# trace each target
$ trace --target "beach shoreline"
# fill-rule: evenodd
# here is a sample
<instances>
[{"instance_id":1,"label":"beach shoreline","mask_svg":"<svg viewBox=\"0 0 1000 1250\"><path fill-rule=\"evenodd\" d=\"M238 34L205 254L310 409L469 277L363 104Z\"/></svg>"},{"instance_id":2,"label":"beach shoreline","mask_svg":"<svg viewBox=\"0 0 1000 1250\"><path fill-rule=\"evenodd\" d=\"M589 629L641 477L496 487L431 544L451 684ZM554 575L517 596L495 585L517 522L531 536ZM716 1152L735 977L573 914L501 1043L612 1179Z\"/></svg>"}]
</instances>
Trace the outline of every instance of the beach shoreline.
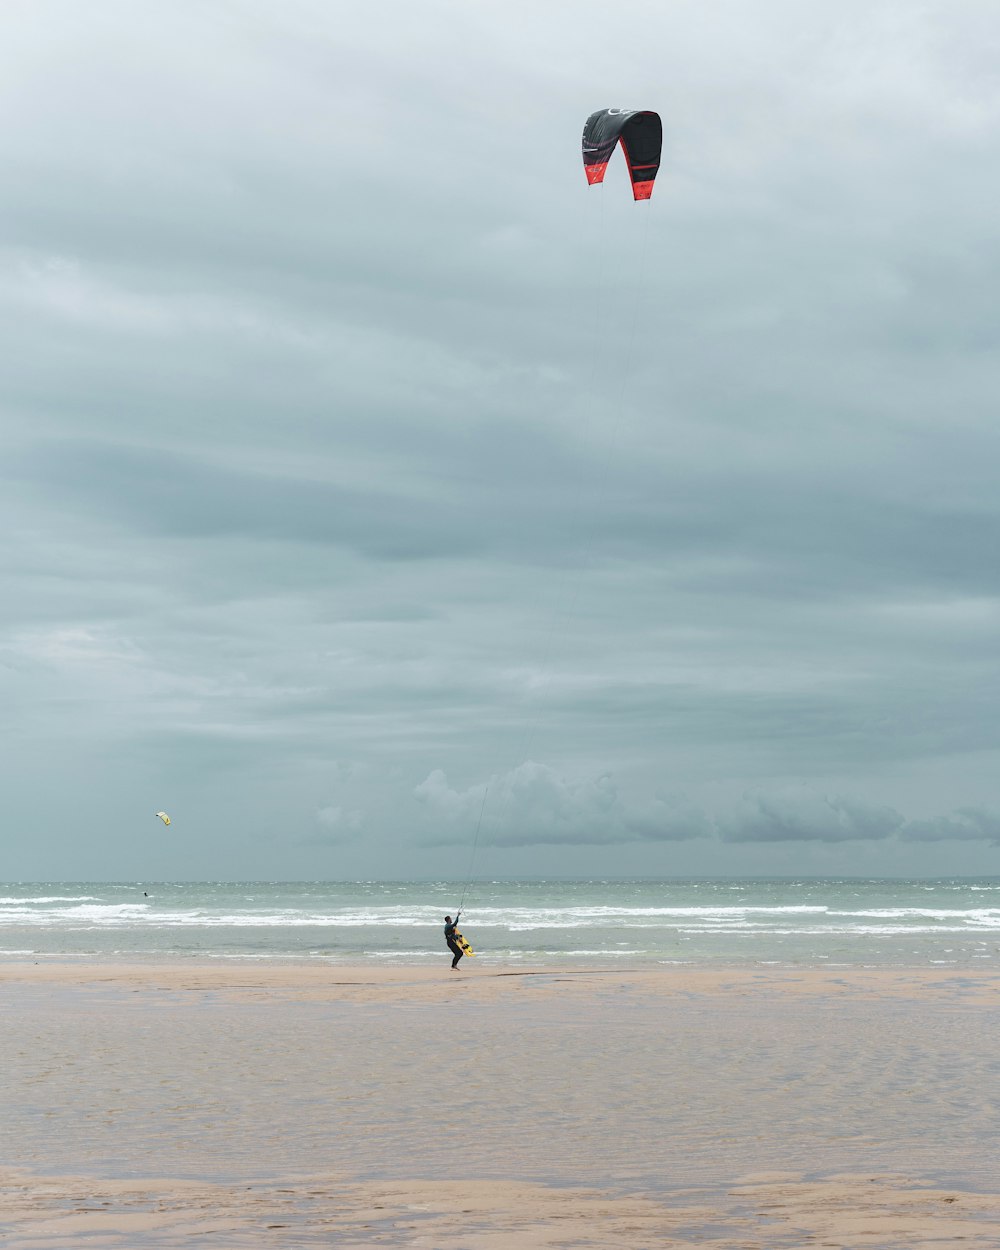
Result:
<instances>
[{"instance_id":1,"label":"beach shoreline","mask_svg":"<svg viewBox=\"0 0 1000 1250\"><path fill-rule=\"evenodd\" d=\"M959 1237L972 1247L996 1247L1000 1208L992 1162L1000 1145L992 1086L1000 974L988 970L729 966L515 967L479 962L453 974L445 956L434 967L246 960L6 960L0 964L2 1059L9 1089L0 1222L11 1250L54 1250L80 1241L104 1247L255 1245L433 1246L437 1250L665 1246L772 1247L805 1245L929 1247Z\"/></svg>"}]
</instances>

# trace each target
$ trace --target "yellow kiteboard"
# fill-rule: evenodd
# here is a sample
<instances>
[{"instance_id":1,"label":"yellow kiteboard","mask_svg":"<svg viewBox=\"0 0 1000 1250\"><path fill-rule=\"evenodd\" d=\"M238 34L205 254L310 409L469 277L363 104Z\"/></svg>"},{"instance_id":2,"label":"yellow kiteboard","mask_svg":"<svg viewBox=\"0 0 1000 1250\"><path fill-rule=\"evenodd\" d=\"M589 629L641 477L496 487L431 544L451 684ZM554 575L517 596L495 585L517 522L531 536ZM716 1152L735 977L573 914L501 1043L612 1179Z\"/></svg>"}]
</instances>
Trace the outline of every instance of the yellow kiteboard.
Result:
<instances>
[{"instance_id":1,"label":"yellow kiteboard","mask_svg":"<svg viewBox=\"0 0 1000 1250\"><path fill-rule=\"evenodd\" d=\"M467 941L460 932L456 929L453 935L455 941L466 956L474 956L475 952Z\"/></svg>"}]
</instances>

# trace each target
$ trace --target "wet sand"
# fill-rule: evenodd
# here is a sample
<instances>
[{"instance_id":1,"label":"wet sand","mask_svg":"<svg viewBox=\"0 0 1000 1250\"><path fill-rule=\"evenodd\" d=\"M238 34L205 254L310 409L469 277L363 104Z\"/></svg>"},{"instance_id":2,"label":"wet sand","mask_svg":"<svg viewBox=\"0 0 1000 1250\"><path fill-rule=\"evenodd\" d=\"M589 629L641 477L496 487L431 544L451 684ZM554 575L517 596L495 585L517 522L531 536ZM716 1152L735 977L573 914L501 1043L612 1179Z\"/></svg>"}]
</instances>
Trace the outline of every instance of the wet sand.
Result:
<instances>
[{"instance_id":1,"label":"wet sand","mask_svg":"<svg viewBox=\"0 0 1000 1250\"><path fill-rule=\"evenodd\" d=\"M435 1249L714 1246L723 1248L1000 1246L1000 1049L1000 974L941 970L725 968L517 969L471 963L464 971L222 962L123 964L78 961L0 964L0 1057L5 1125L0 1153L0 1242L14 1250L90 1245L102 1247L421 1246Z\"/></svg>"}]
</instances>

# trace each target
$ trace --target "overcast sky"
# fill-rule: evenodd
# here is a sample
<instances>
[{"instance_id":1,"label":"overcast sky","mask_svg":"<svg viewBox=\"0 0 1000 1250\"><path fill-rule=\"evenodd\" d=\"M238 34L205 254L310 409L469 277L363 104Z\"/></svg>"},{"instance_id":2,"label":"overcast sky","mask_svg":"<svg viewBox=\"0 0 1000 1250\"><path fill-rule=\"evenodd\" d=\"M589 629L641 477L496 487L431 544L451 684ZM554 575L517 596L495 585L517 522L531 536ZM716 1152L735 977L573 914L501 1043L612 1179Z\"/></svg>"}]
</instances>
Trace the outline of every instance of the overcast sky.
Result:
<instances>
[{"instance_id":1,"label":"overcast sky","mask_svg":"<svg viewBox=\"0 0 1000 1250\"><path fill-rule=\"evenodd\" d=\"M3 809L0 877L36 879L457 877L466 875L915 874L1000 873L1000 358L999 354L1000 32L993 0L676 0L330 3L326 0L10 0L0 17L0 415L0 707ZM664 159L651 203L633 203L620 152L602 188L587 188L579 151L585 116L608 105L657 109L665 124Z\"/></svg>"}]
</instances>

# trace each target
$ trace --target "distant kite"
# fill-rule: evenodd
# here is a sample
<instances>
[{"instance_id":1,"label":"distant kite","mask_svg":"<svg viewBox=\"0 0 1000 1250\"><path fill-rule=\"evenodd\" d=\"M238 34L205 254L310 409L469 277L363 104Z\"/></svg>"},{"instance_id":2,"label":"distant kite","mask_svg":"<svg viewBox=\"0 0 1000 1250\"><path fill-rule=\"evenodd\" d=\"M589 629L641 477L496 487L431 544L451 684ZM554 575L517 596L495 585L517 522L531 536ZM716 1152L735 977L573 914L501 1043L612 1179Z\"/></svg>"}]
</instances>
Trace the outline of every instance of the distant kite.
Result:
<instances>
[{"instance_id":1,"label":"distant kite","mask_svg":"<svg viewBox=\"0 0 1000 1250\"><path fill-rule=\"evenodd\" d=\"M609 108L597 111L590 115L583 130L582 151L586 176L590 185L602 184L608 164L616 145L620 142L628 165L635 201L650 199L660 162L662 143L662 123L658 114L651 111Z\"/></svg>"},{"instance_id":2,"label":"distant kite","mask_svg":"<svg viewBox=\"0 0 1000 1250\"><path fill-rule=\"evenodd\" d=\"M171 822L169 815L163 811L158 811L154 815L163 821L165 826L169 826Z\"/></svg>"}]
</instances>

